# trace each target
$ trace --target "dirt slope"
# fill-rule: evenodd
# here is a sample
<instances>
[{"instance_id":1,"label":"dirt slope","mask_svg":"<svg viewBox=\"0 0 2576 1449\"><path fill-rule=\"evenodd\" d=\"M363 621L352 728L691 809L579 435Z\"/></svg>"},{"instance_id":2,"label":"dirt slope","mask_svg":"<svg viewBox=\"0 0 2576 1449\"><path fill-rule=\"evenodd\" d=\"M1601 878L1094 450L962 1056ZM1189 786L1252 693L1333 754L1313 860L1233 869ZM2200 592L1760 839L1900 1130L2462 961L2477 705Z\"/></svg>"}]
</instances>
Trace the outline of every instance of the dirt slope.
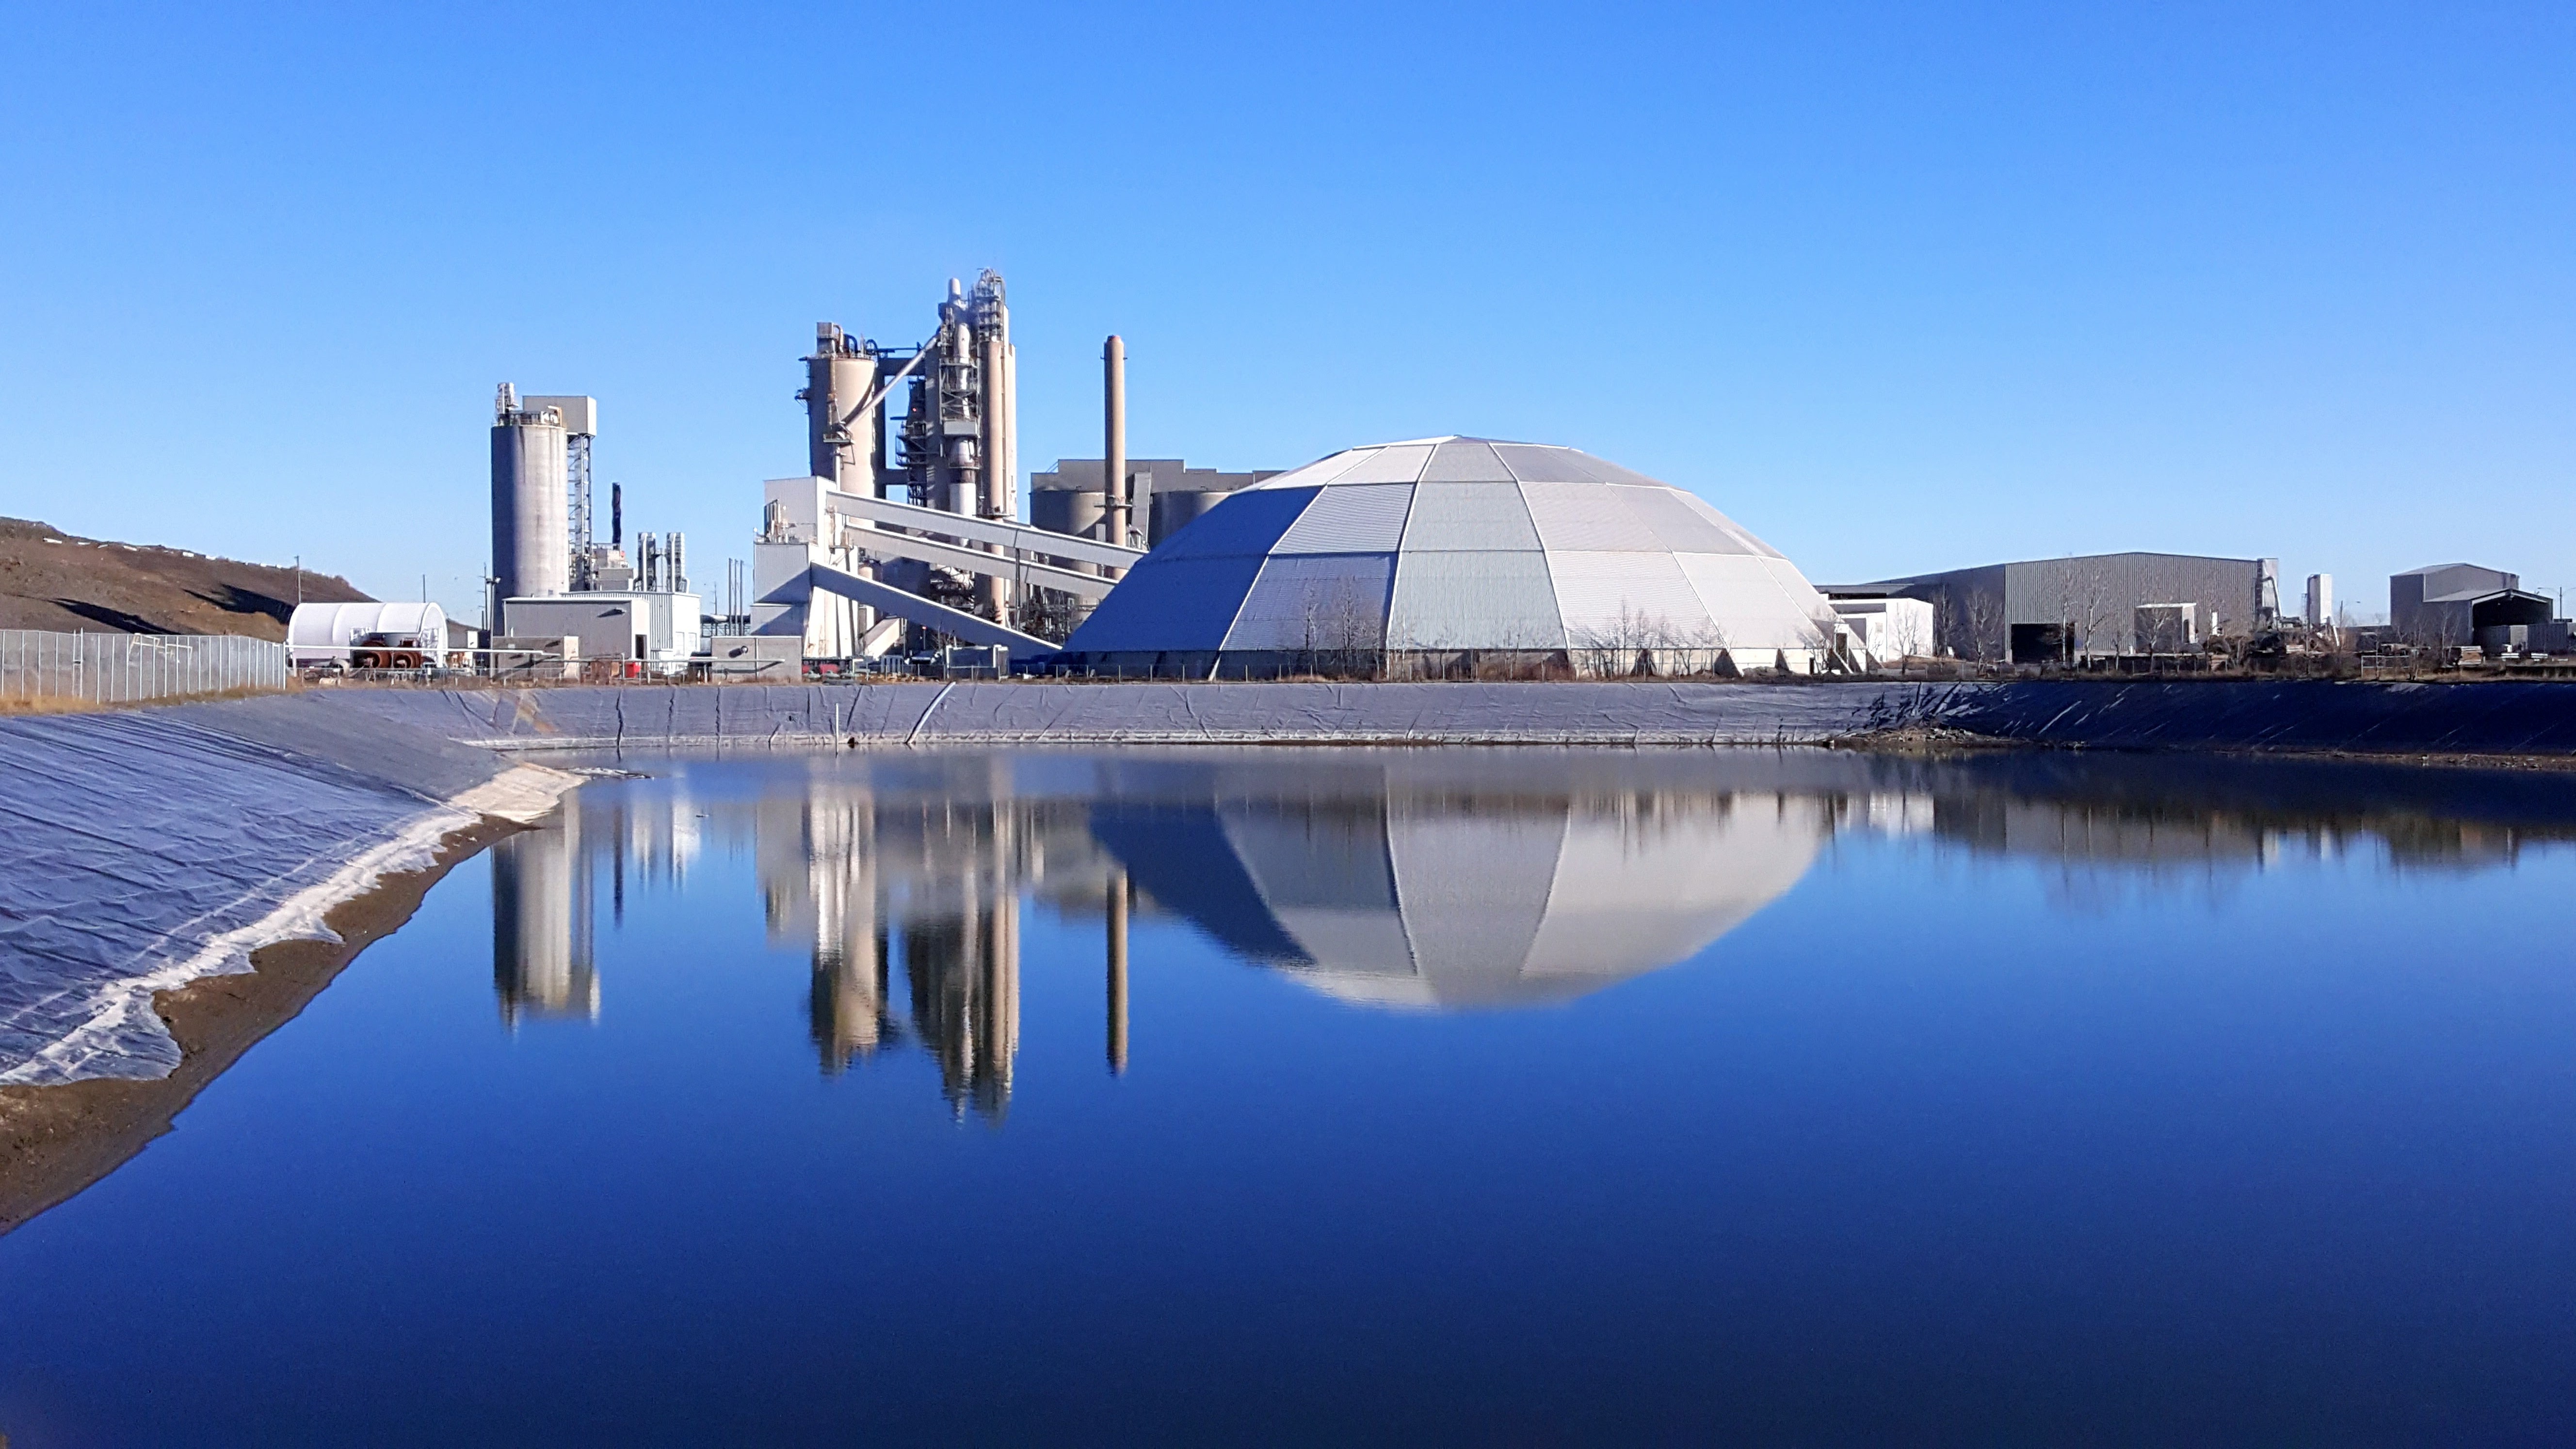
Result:
<instances>
[{"instance_id":1,"label":"dirt slope","mask_svg":"<svg viewBox=\"0 0 2576 1449\"><path fill-rule=\"evenodd\" d=\"M71 537L40 523L0 518L0 629L181 634L238 634L281 641L299 591L296 570L210 557L178 549L129 545ZM302 598L308 602L364 601L370 598L340 578L306 571L301 577Z\"/></svg>"}]
</instances>

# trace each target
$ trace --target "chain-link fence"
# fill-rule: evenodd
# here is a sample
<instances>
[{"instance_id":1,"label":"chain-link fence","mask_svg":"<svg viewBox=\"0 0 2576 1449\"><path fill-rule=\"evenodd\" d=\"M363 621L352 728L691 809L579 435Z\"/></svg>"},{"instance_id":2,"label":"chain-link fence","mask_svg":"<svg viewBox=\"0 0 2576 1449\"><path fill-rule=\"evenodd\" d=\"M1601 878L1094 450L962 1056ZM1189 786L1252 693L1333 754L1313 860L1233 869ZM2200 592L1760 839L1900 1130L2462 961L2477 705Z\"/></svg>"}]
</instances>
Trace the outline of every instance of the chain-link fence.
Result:
<instances>
[{"instance_id":1,"label":"chain-link fence","mask_svg":"<svg viewBox=\"0 0 2576 1449\"><path fill-rule=\"evenodd\" d=\"M58 700L118 704L209 694L238 689L283 689L289 680L286 647L281 643L237 636L90 634L0 630L0 700Z\"/></svg>"}]
</instances>

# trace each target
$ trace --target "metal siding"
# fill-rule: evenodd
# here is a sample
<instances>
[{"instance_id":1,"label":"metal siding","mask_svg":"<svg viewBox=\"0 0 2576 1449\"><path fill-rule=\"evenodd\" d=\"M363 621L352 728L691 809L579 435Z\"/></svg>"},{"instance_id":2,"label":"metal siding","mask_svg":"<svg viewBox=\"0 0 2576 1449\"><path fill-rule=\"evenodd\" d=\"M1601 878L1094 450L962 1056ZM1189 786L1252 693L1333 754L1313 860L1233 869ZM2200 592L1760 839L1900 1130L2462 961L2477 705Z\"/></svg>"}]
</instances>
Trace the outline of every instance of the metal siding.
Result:
<instances>
[{"instance_id":1,"label":"metal siding","mask_svg":"<svg viewBox=\"0 0 2576 1449\"><path fill-rule=\"evenodd\" d=\"M1686 491L1675 489L1674 494L1689 510L1740 541L1740 551L1773 558L1784 557L1779 552L1703 499Z\"/></svg>"},{"instance_id":2,"label":"metal siding","mask_svg":"<svg viewBox=\"0 0 2576 1449\"><path fill-rule=\"evenodd\" d=\"M1538 445L1498 443L1490 445L1519 482L1600 482L1599 472L1586 466L1586 456L1571 449Z\"/></svg>"},{"instance_id":3,"label":"metal siding","mask_svg":"<svg viewBox=\"0 0 2576 1449\"><path fill-rule=\"evenodd\" d=\"M1565 627L1568 647L1585 648L1625 643L1637 646L1665 645L1706 647L1716 641L1705 638L1711 621L1698 593L1693 590L1673 555L1659 552L1646 553L1551 550L1546 556Z\"/></svg>"},{"instance_id":4,"label":"metal siding","mask_svg":"<svg viewBox=\"0 0 2576 1449\"><path fill-rule=\"evenodd\" d=\"M1617 465L1587 454L1583 456L1585 463L1596 471L1605 482L1662 487L1673 487L1669 483Z\"/></svg>"},{"instance_id":5,"label":"metal siding","mask_svg":"<svg viewBox=\"0 0 2576 1449\"><path fill-rule=\"evenodd\" d=\"M1480 440L1460 440L1442 443L1421 476L1423 482L1513 482L1511 473L1505 468L1491 445Z\"/></svg>"},{"instance_id":6,"label":"metal siding","mask_svg":"<svg viewBox=\"0 0 2576 1449\"><path fill-rule=\"evenodd\" d=\"M1409 552L1398 555L1386 645L1393 649L1554 650L1565 645L1565 634L1545 554L1529 551Z\"/></svg>"},{"instance_id":7,"label":"metal siding","mask_svg":"<svg viewBox=\"0 0 2576 1449\"><path fill-rule=\"evenodd\" d=\"M1266 553L1291 527L1321 489L1247 490L1230 496L1175 534L1149 556L1153 560L1222 556L1256 556Z\"/></svg>"},{"instance_id":8,"label":"metal siding","mask_svg":"<svg viewBox=\"0 0 2576 1449\"><path fill-rule=\"evenodd\" d=\"M1417 486L1401 544L1408 551L1439 550L1533 550L1541 545L1519 487L1509 483L1425 483Z\"/></svg>"},{"instance_id":9,"label":"metal siding","mask_svg":"<svg viewBox=\"0 0 2576 1449\"><path fill-rule=\"evenodd\" d=\"M1252 485L1256 489L1285 489L1319 486L1332 481L1382 450L1377 448L1358 448L1336 454Z\"/></svg>"},{"instance_id":10,"label":"metal siding","mask_svg":"<svg viewBox=\"0 0 2576 1449\"><path fill-rule=\"evenodd\" d=\"M1692 554L1679 557L1679 568L1701 601L1721 642L1729 648L1782 649L1810 647L1805 639L1812 620L1802 599L1778 577L1771 560L1748 555ZM1825 607L1819 595L1815 606Z\"/></svg>"},{"instance_id":11,"label":"metal siding","mask_svg":"<svg viewBox=\"0 0 2576 1449\"><path fill-rule=\"evenodd\" d=\"M1543 545L1551 551L1661 551L1662 546L1645 521L1626 507L1623 491L1594 484L1528 483L1521 488Z\"/></svg>"},{"instance_id":12,"label":"metal siding","mask_svg":"<svg viewBox=\"0 0 2576 1449\"><path fill-rule=\"evenodd\" d=\"M1414 488L1409 485L1344 485L1327 486L1271 550L1279 554L1318 554L1391 552L1399 545Z\"/></svg>"},{"instance_id":13,"label":"metal siding","mask_svg":"<svg viewBox=\"0 0 2576 1449\"><path fill-rule=\"evenodd\" d=\"M1252 588L1264 561L1258 556L1171 559L1158 554L1148 558L1119 583L1068 640L1067 650L1090 653L1213 650L1220 647L1248 590Z\"/></svg>"},{"instance_id":14,"label":"metal siding","mask_svg":"<svg viewBox=\"0 0 2576 1449\"><path fill-rule=\"evenodd\" d=\"M1624 487L1618 490L1632 511L1647 523L1664 546L1678 552L1729 554L1753 552L1741 530L1723 527L1693 510L1677 490L1659 487Z\"/></svg>"},{"instance_id":15,"label":"metal siding","mask_svg":"<svg viewBox=\"0 0 2576 1449\"><path fill-rule=\"evenodd\" d=\"M1432 443L1380 448L1374 455L1335 479L1336 483L1409 483L1416 481L1435 448Z\"/></svg>"},{"instance_id":16,"label":"metal siding","mask_svg":"<svg viewBox=\"0 0 2576 1449\"><path fill-rule=\"evenodd\" d=\"M1266 562L1222 642L1225 650L1329 651L1374 650L1383 647L1393 557L1388 554L1341 554L1312 556L1274 556Z\"/></svg>"}]
</instances>

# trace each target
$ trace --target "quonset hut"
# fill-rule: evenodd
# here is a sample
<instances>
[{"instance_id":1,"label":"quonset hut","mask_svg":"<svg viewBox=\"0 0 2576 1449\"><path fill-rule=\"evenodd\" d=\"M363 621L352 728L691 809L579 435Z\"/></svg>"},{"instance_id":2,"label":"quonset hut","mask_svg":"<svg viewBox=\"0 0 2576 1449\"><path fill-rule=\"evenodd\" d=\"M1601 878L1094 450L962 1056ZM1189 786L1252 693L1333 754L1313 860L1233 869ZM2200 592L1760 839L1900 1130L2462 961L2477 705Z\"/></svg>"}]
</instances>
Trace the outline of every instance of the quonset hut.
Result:
<instances>
[{"instance_id":1,"label":"quonset hut","mask_svg":"<svg viewBox=\"0 0 2576 1449\"><path fill-rule=\"evenodd\" d=\"M1694 495L1570 448L1447 436L1351 449L1236 492L1144 557L1067 642L1064 662L1075 670L1170 677L1270 677L1285 674L1432 676L1492 669L1562 668L1588 674L1731 672L1771 668L1813 673L1845 660L1831 606L1785 557Z\"/></svg>"}]
</instances>

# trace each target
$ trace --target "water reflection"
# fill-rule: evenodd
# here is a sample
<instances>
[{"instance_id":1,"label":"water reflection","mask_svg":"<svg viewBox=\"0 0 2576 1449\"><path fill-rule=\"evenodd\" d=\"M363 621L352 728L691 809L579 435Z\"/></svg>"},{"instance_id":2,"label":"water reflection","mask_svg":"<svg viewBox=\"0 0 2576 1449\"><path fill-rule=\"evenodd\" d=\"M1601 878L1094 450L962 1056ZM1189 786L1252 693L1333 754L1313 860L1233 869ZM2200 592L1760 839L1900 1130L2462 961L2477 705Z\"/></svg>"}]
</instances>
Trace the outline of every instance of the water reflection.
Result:
<instances>
[{"instance_id":1,"label":"water reflection","mask_svg":"<svg viewBox=\"0 0 2576 1449\"><path fill-rule=\"evenodd\" d=\"M1966 858L2043 862L2059 899L2080 903L2181 876L2222 883L2293 860L2374 851L2393 870L2508 868L2529 841L2563 838L2576 814L2576 785L2561 777L2507 777L2344 765L2015 755L1939 763L1814 752L1596 754L1430 751L1329 753L880 755L667 765L664 779L586 787L559 817L493 851L495 985L505 1019L597 1015L602 995L593 935L600 896L621 922L628 891L679 883L705 848L751 853L770 943L810 953L809 1035L822 1071L838 1074L896 1047L934 1059L951 1109L998 1123L1008 1111L1019 1044L1022 910L1098 926L1105 1065L1123 1071L1129 1058L1127 949L1131 922L1180 921L1235 955L1345 1003L1392 1009L1514 1008L1566 1001L1694 957L1791 889L1840 835L1903 840Z\"/></svg>"}]
</instances>

